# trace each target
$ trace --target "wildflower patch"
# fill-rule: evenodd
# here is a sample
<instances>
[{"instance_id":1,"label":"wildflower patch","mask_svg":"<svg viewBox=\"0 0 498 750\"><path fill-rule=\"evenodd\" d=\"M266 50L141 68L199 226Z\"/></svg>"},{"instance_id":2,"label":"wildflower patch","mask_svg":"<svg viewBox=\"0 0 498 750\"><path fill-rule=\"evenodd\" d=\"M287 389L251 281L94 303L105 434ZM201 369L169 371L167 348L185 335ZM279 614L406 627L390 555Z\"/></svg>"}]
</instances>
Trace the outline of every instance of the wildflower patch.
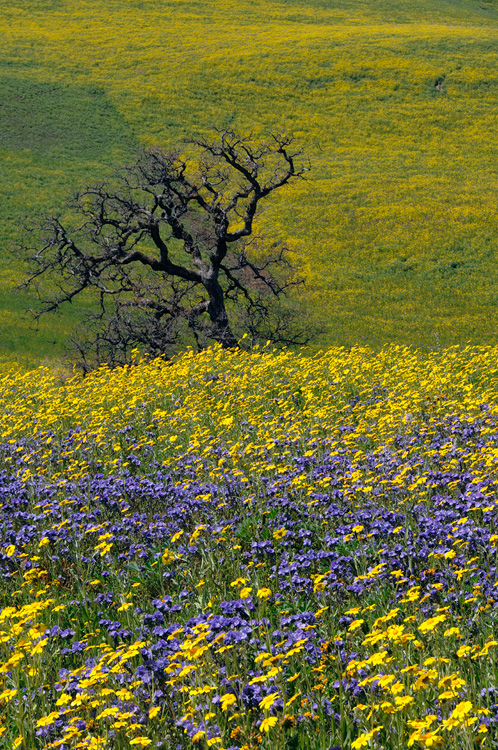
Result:
<instances>
[{"instance_id":1,"label":"wildflower patch","mask_svg":"<svg viewBox=\"0 0 498 750\"><path fill-rule=\"evenodd\" d=\"M409 349L387 348L377 355L368 349L332 350L313 358L278 351L226 352L214 347L197 356L186 354L172 362L142 360L125 369L103 369L61 384L47 371L3 370L0 382L0 571L3 581L0 611L0 747L47 750L86 748L205 748L249 750L289 747L379 748L495 747L498 740L498 671L496 545L498 470L497 349L452 349L427 356Z\"/></svg>"}]
</instances>

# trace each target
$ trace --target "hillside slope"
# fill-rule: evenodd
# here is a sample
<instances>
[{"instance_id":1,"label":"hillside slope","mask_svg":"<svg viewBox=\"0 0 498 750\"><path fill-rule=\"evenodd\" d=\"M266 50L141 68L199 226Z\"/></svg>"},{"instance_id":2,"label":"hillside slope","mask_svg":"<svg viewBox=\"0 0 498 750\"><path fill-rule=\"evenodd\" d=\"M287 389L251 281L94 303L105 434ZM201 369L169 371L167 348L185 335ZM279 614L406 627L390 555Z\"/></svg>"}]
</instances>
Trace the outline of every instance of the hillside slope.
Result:
<instances>
[{"instance_id":1,"label":"hillside slope","mask_svg":"<svg viewBox=\"0 0 498 750\"><path fill-rule=\"evenodd\" d=\"M396 5L383 0L290 0L283 2L152 0L59 0L2 2L2 35L0 99L0 157L3 165L0 204L3 271L0 286L0 349L3 354L49 358L60 353L60 344L78 318L78 311L45 322L36 336L19 314L30 301L12 296L11 285L20 278L20 264L7 250L19 235L21 220L59 206L79 186L99 179L132 156L140 144L157 143L167 147L218 124L260 134L272 128L290 131L306 145L314 167L309 181L286 191L264 214L260 228L291 246L308 279L308 302L325 325L324 344L367 343L374 346L391 341L429 347L442 343L495 343L497 209L495 195L497 164L496 119L498 96L498 7L496 2L407 0Z\"/></svg>"}]
</instances>

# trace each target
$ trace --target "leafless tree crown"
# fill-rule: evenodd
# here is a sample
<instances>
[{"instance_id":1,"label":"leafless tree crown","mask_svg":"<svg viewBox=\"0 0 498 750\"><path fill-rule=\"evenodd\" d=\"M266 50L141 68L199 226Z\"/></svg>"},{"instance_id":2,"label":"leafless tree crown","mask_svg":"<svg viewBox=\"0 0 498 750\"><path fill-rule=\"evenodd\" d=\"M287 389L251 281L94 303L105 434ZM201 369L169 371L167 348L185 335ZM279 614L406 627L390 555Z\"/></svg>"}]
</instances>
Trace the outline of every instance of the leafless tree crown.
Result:
<instances>
[{"instance_id":1,"label":"leafless tree crown","mask_svg":"<svg viewBox=\"0 0 498 750\"><path fill-rule=\"evenodd\" d=\"M309 168L290 138L272 134L266 142L255 144L229 130L219 131L214 142L202 139L187 141L183 151L166 152L156 147L144 151L134 165L122 169L113 183L104 183L82 190L68 207L73 221L54 216L47 219L42 228L43 240L34 246L24 241L21 250L30 263L30 272L23 286L36 288L40 305L35 317L57 310L89 288L97 291L100 303L87 326L87 337L76 344L84 358L91 350L98 361L124 362L133 347L143 347L151 354L168 353L187 331L200 348L213 339L225 347L236 347L239 336L245 331L253 341L261 337L286 343L304 343L305 337L294 329L288 309L280 303L290 287L298 283L282 246L263 251L254 236L255 218L266 198L292 181L304 177ZM40 279L50 277L51 283L39 285ZM48 296L41 288L50 288Z\"/></svg>"}]
</instances>

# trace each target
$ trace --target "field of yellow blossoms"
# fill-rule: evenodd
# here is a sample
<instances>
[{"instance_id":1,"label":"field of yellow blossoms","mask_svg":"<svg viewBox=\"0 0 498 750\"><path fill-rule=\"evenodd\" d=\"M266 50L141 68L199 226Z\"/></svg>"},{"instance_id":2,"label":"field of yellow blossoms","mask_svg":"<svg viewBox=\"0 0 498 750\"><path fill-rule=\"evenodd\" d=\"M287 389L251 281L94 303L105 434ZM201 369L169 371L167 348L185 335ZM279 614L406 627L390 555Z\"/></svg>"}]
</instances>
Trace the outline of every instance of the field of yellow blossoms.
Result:
<instances>
[{"instance_id":1,"label":"field of yellow blossoms","mask_svg":"<svg viewBox=\"0 0 498 750\"><path fill-rule=\"evenodd\" d=\"M0 609L0 748L31 750L73 749L228 750L329 750L498 747L498 527L498 348L454 348L426 354L404 347L388 347L377 353L365 348L333 349L310 356L263 348L255 351L186 353L172 361L138 359L129 368L100 370L63 381L47 369L27 371L5 366L0 371L0 572L3 580Z\"/></svg>"}]
</instances>

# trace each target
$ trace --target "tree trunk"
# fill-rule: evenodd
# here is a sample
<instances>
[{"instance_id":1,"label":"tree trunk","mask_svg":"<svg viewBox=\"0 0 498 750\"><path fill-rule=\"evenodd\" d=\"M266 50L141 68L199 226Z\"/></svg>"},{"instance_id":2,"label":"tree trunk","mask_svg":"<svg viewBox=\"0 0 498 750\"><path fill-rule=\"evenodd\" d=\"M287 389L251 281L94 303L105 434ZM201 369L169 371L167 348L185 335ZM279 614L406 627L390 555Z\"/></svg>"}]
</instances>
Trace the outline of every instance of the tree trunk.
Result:
<instances>
[{"instance_id":1,"label":"tree trunk","mask_svg":"<svg viewBox=\"0 0 498 750\"><path fill-rule=\"evenodd\" d=\"M212 324L212 337L225 348L238 348L238 342L230 327L225 305L223 290L217 279L204 280L204 284L209 297L208 313Z\"/></svg>"}]
</instances>

